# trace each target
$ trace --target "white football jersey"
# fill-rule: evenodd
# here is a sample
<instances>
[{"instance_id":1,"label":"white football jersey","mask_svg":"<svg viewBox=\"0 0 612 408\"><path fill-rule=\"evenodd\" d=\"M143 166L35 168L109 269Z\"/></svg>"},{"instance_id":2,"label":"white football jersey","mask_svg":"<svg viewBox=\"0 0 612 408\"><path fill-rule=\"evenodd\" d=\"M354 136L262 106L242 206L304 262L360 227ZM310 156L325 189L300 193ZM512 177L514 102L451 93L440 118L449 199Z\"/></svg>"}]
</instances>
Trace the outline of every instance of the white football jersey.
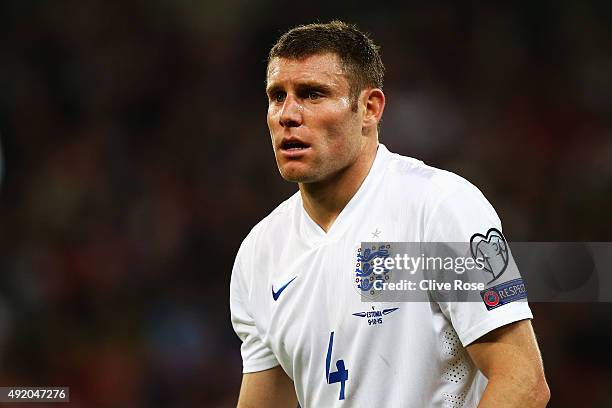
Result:
<instances>
[{"instance_id":1,"label":"white football jersey","mask_svg":"<svg viewBox=\"0 0 612 408\"><path fill-rule=\"evenodd\" d=\"M474 233L485 233L491 228L501 229L500 220L492 207L476 187L455 174L428 166L420 161L389 152L384 145L379 145L373 166L358 191L342 211L326 234L305 212L299 192L284 202L253 228L240 247L233 269L230 288L231 323L242 342L243 373L265 370L280 365L294 382L296 393L301 407L476 407L487 381L471 360L465 349L470 343L494 329L512 322L533 317L526 301L512 302L489 310L483 302L364 302L355 282L356 253L362 242L469 242Z\"/></svg>"}]
</instances>

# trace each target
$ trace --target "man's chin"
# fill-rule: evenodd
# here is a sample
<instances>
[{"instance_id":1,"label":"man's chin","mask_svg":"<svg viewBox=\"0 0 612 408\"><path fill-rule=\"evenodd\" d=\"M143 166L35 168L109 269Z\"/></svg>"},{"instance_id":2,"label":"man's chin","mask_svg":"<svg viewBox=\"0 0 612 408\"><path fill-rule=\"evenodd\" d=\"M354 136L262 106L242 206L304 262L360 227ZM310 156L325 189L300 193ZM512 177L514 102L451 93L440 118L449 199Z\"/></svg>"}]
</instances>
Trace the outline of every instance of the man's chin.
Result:
<instances>
[{"instance_id":1,"label":"man's chin","mask_svg":"<svg viewBox=\"0 0 612 408\"><path fill-rule=\"evenodd\" d=\"M296 172L289 172L285 173L281 172L281 175L283 179L289 182L300 183L306 183L310 182L315 181L314 178L304 174Z\"/></svg>"},{"instance_id":2,"label":"man's chin","mask_svg":"<svg viewBox=\"0 0 612 408\"><path fill-rule=\"evenodd\" d=\"M279 171L283 179L290 182L299 183L307 183L316 181L316 176L309 171L305 169L293 168L287 168L291 166L282 167L284 168L279 167Z\"/></svg>"}]
</instances>

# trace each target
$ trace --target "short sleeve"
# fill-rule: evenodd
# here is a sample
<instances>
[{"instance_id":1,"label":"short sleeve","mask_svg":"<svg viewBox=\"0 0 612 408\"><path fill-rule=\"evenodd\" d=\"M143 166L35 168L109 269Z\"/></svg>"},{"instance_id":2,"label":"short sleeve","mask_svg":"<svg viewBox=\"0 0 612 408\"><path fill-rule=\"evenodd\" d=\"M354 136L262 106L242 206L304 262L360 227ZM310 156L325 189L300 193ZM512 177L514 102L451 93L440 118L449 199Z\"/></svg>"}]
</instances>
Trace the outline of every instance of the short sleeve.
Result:
<instances>
[{"instance_id":1,"label":"short sleeve","mask_svg":"<svg viewBox=\"0 0 612 408\"><path fill-rule=\"evenodd\" d=\"M501 222L494 209L478 189L465 181L466 186L462 186L439 201L427 219L425 233L425 242L454 242L468 243L475 234L485 234L492 228L501 232ZM448 301L438 302L442 312L450 321L458 335L464 347L496 328L521 320L534 318L525 298L511 302L489 310L484 302L454 302ZM503 282L503 276L499 280L491 285Z\"/></svg>"},{"instance_id":2,"label":"short sleeve","mask_svg":"<svg viewBox=\"0 0 612 408\"><path fill-rule=\"evenodd\" d=\"M241 266L241 249L236 258L232 272L230 284L230 308L232 327L242 342L241 348L241 352L243 363L243 373L262 371L279 365L277 360L272 351L263 343L255 322L249 311L248 298L249 300L249 292L244 284L243 270Z\"/></svg>"}]
</instances>

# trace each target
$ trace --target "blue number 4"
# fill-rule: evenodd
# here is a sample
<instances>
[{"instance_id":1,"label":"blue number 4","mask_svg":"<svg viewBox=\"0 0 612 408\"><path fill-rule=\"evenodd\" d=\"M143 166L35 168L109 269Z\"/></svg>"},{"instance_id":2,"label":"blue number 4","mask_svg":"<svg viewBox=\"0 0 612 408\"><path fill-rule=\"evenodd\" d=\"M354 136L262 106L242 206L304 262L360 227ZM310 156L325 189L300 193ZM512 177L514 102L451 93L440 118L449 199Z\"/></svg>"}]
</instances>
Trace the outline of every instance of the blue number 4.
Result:
<instances>
[{"instance_id":1,"label":"blue number 4","mask_svg":"<svg viewBox=\"0 0 612 408\"><path fill-rule=\"evenodd\" d=\"M326 359L326 379L328 384L340 382L340 391L339 400L345 400L345 383L348 379L348 371L345 367L344 360L337 360L336 365L337 371L330 373L330 367L332 352L333 344L334 332L331 332L329 342L327 354Z\"/></svg>"}]
</instances>

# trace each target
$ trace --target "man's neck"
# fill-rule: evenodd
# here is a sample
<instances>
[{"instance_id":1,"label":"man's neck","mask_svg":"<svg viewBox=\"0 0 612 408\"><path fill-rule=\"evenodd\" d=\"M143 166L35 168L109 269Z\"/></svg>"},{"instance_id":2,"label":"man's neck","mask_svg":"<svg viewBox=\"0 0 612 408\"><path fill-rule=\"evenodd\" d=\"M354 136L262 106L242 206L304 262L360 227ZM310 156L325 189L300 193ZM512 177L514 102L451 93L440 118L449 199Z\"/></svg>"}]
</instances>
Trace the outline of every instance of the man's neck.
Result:
<instances>
[{"instance_id":1,"label":"man's neck","mask_svg":"<svg viewBox=\"0 0 612 408\"><path fill-rule=\"evenodd\" d=\"M369 172L375 159L378 145L377 141L373 144L366 145L363 152L353 164L326 180L321 182L311 183L300 183L299 187L305 211L326 233L329 230L341 212L352 198L356 194Z\"/></svg>"}]
</instances>

